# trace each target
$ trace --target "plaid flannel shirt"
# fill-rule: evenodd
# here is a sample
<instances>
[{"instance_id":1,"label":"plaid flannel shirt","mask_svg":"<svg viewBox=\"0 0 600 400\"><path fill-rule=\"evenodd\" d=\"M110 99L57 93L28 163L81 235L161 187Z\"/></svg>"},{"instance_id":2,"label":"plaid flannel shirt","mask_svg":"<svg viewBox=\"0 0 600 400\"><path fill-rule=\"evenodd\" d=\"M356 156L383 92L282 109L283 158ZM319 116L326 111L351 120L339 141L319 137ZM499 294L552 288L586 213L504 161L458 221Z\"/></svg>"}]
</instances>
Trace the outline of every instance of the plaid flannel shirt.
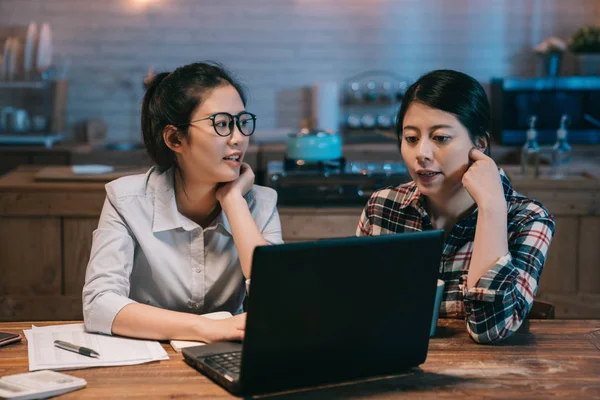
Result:
<instances>
[{"instance_id":1,"label":"plaid flannel shirt","mask_svg":"<svg viewBox=\"0 0 600 400\"><path fill-rule=\"evenodd\" d=\"M500 168L500 172L508 213L507 227L509 252L498 260L479 280L473 287L467 289L467 275L472 255L477 219L477 208L468 216L457 222L445 239L438 278L446 282L440 309L440 317L465 318L467 331L477 343L491 343L507 337L517 330L530 311L548 250L554 231L554 219L541 203L518 194L513 188L504 172ZM434 229L424 207L423 197L414 181L400 186L382 189L374 193L363 210L356 232L356 236L390 234Z\"/></svg>"}]
</instances>

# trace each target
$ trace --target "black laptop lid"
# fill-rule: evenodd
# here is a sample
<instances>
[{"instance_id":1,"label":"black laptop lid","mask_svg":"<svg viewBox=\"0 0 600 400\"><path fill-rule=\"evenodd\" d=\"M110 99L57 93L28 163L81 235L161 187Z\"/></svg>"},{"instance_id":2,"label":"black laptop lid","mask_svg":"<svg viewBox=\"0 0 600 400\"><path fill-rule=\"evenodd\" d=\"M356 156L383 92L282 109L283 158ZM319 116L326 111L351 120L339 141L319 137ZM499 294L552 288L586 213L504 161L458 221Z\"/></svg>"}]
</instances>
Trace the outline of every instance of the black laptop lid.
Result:
<instances>
[{"instance_id":1,"label":"black laptop lid","mask_svg":"<svg viewBox=\"0 0 600 400\"><path fill-rule=\"evenodd\" d=\"M425 362L443 240L443 230L370 237L345 238L259 247L254 252L252 278L248 307L248 314L242 359L241 386L243 391L255 393L399 372Z\"/></svg>"}]
</instances>

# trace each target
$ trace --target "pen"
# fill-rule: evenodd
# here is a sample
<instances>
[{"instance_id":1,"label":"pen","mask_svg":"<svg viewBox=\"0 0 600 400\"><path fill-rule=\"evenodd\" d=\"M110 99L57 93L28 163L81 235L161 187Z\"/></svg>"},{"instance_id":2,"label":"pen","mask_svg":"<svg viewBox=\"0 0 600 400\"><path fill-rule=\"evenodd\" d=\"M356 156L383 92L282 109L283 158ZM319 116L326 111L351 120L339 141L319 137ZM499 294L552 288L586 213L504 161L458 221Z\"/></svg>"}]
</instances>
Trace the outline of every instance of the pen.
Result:
<instances>
[{"instance_id":1,"label":"pen","mask_svg":"<svg viewBox=\"0 0 600 400\"><path fill-rule=\"evenodd\" d=\"M90 357L99 358L100 354L93 350L85 347L75 345L65 341L55 340L54 345L59 348L70 351Z\"/></svg>"}]
</instances>

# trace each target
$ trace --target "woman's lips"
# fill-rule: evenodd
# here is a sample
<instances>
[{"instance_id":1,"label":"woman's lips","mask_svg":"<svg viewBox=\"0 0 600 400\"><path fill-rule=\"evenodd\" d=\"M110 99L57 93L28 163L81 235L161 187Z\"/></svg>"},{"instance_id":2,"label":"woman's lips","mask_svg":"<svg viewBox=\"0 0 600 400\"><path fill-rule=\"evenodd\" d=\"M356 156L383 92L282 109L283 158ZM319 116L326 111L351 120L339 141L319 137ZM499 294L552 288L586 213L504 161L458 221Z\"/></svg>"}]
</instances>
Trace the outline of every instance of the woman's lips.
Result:
<instances>
[{"instance_id":1,"label":"woman's lips","mask_svg":"<svg viewBox=\"0 0 600 400\"><path fill-rule=\"evenodd\" d=\"M419 181L420 182L424 184L429 184L436 180L439 175L440 177L441 173L439 172L417 172L417 177Z\"/></svg>"}]
</instances>

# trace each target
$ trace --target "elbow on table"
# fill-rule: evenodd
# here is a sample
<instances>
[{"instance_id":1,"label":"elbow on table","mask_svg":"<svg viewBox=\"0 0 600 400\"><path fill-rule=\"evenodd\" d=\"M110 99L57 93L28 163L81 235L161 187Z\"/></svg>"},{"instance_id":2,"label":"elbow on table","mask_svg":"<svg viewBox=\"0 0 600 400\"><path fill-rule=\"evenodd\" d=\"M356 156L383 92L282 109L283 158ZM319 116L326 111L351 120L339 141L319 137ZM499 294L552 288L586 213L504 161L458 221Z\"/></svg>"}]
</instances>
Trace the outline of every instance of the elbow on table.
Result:
<instances>
[{"instance_id":1,"label":"elbow on table","mask_svg":"<svg viewBox=\"0 0 600 400\"><path fill-rule=\"evenodd\" d=\"M522 319L513 317L506 321L502 327L493 326L478 334L478 330L481 330L481 323L478 324L467 318L466 324L468 333L474 342L484 345L492 345L500 342L512 336L519 328L524 323Z\"/></svg>"}]
</instances>

